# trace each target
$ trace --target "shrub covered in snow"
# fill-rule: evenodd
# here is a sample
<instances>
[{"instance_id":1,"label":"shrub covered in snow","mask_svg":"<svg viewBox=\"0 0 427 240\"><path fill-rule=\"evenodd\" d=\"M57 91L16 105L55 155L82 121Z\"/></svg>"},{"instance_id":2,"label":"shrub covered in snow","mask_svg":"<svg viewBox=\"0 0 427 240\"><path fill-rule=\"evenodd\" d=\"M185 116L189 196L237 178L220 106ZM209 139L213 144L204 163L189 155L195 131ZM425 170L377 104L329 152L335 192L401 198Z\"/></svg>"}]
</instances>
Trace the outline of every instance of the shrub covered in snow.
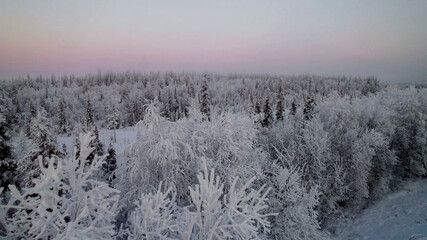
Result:
<instances>
[{"instance_id":1,"label":"shrub covered in snow","mask_svg":"<svg viewBox=\"0 0 427 240\"><path fill-rule=\"evenodd\" d=\"M49 164L45 167L42 156L37 159L41 170L39 178L32 179L35 186L18 191L14 185L10 185L10 198L7 204L1 206L4 219L2 223L9 238L29 237L33 239L110 239L115 235L114 220L117 213L117 207L119 195L119 191L109 187L107 183L98 181L94 178L95 174L104 162L106 156L95 156L91 164L86 166L87 157L95 150L88 146L94 137L89 133L80 136L80 154L79 158L62 159L55 157L44 159Z\"/></svg>"},{"instance_id":2,"label":"shrub covered in snow","mask_svg":"<svg viewBox=\"0 0 427 240\"><path fill-rule=\"evenodd\" d=\"M213 169L209 172L206 165L206 161L202 158L203 166L203 172L197 175L198 183L194 188L189 187L191 200L191 204L184 208L176 206L175 195L170 187L163 193L161 184L155 194L143 194L135 203L136 207L129 216L127 233L130 239L165 239L169 238L186 239L259 239L259 234L270 232L270 223L268 218L276 214L267 213L267 195L269 191L263 186L257 190L250 188L255 178L247 182L241 187L237 187L238 177L234 180L228 192L224 192L224 186Z\"/></svg>"}]
</instances>

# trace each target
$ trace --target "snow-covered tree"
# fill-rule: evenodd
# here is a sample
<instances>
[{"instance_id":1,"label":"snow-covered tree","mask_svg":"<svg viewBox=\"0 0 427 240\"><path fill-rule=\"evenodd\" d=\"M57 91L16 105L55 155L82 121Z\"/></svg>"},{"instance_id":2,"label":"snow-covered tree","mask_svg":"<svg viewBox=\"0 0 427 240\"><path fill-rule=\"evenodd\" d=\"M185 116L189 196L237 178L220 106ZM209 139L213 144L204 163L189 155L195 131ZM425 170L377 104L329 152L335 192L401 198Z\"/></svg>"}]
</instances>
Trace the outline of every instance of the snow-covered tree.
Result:
<instances>
[{"instance_id":1,"label":"snow-covered tree","mask_svg":"<svg viewBox=\"0 0 427 240\"><path fill-rule=\"evenodd\" d=\"M267 204L267 195L270 190L262 186L259 190L255 190L249 187L254 182L255 177L244 183L242 187L237 187L238 177L234 179L228 192L224 192L224 186L220 181L219 177L215 175L215 170L208 171L206 164L202 158L203 166L203 172L198 175L198 184L193 188L189 188L192 204L184 209L185 213L183 217L177 220L184 222L183 238L190 239L223 239L227 238L234 239L258 239L261 232L268 233L270 228L268 217L275 215L266 212Z\"/></svg>"},{"instance_id":2,"label":"snow-covered tree","mask_svg":"<svg viewBox=\"0 0 427 240\"><path fill-rule=\"evenodd\" d=\"M294 100L291 104L290 114L294 116L296 115L297 110L297 106Z\"/></svg>"},{"instance_id":3,"label":"snow-covered tree","mask_svg":"<svg viewBox=\"0 0 427 240\"><path fill-rule=\"evenodd\" d=\"M257 100L259 99L255 100L255 104L254 109L255 114L260 114L261 112L261 108L259 100Z\"/></svg>"},{"instance_id":4,"label":"snow-covered tree","mask_svg":"<svg viewBox=\"0 0 427 240\"><path fill-rule=\"evenodd\" d=\"M58 123L59 133L66 133L68 129L67 128L66 110L65 99L63 98L61 98L60 102L59 100L58 111L58 119L59 117Z\"/></svg>"},{"instance_id":5,"label":"snow-covered tree","mask_svg":"<svg viewBox=\"0 0 427 240\"><path fill-rule=\"evenodd\" d=\"M304 183L302 175L297 168L293 167L288 168L273 164L269 171L271 175L269 183L272 189L269 197L270 211L279 213L277 216L272 218L272 236L277 239L326 239L325 234L320 231L320 225L318 219L317 207L319 203L318 201L320 193L315 186L310 188L307 183Z\"/></svg>"},{"instance_id":6,"label":"snow-covered tree","mask_svg":"<svg viewBox=\"0 0 427 240\"><path fill-rule=\"evenodd\" d=\"M215 168L217 173L222 179L226 179L225 184L226 191L235 177L239 176L243 182L249 181L254 176L262 178L262 168L268 156L258 144L257 134L258 130L254 119L248 116L224 112L219 114L212 114L210 122L188 121L184 120L178 123L185 123L187 131L189 134L186 138L186 142L190 145L192 150L196 156L206 158L209 167ZM191 112L197 114L196 110Z\"/></svg>"},{"instance_id":7,"label":"snow-covered tree","mask_svg":"<svg viewBox=\"0 0 427 240\"><path fill-rule=\"evenodd\" d=\"M106 118L106 127L109 129L118 129L120 126L118 113L116 107L113 105L108 108Z\"/></svg>"},{"instance_id":8,"label":"snow-covered tree","mask_svg":"<svg viewBox=\"0 0 427 240\"><path fill-rule=\"evenodd\" d=\"M96 156L89 167L85 167L86 158L95 150L89 144L95 138L90 133L80 136L80 153L79 157L64 160L55 157L43 159L41 155L37 159L41 173L39 178L33 179L34 187L24 188L20 193L13 184L9 186L11 196L8 204L0 206L3 210L14 209L13 214L2 221L8 238L18 239L27 237L34 239L112 239L115 234L114 225L115 216L117 212L118 196L119 191L109 187L107 183L95 180L95 174L103 164L106 156ZM44 162L48 162L47 167Z\"/></svg>"},{"instance_id":9,"label":"snow-covered tree","mask_svg":"<svg viewBox=\"0 0 427 240\"><path fill-rule=\"evenodd\" d=\"M46 112L42 108L37 114L36 118L31 121L31 128L30 137L33 143L34 148L30 150L24 158L18 164L18 168L21 176L20 177L21 181L20 185L23 187L29 187L33 186L33 179L38 177L40 174L40 167L38 163L37 159L40 154L44 158L49 158L54 155L58 155L58 152L56 148L56 138L54 135L54 129L50 121L46 116Z\"/></svg>"},{"instance_id":10,"label":"snow-covered tree","mask_svg":"<svg viewBox=\"0 0 427 240\"><path fill-rule=\"evenodd\" d=\"M263 112L264 114L262 122L261 122L263 127L267 128L271 126L273 122L273 116L272 109L271 109L269 97L267 97L265 102Z\"/></svg>"},{"instance_id":11,"label":"snow-covered tree","mask_svg":"<svg viewBox=\"0 0 427 240\"><path fill-rule=\"evenodd\" d=\"M31 118L35 118L37 115L37 110L33 102L33 101L30 102L29 111Z\"/></svg>"},{"instance_id":12,"label":"snow-covered tree","mask_svg":"<svg viewBox=\"0 0 427 240\"><path fill-rule=\"evenodd\" d=\"M401 92L393 93L391 94L396 100L392 107L396 112L395 120L397 124L395 135L393 136L392 143L392 147L396 150L396 154L399 160L397 167L398 174L405 178L414 177L427 176L427 110L425 106L427 102L427 99L423 95L427 94L425 90L421 92L412 87Z\"/></svg>"},{"instance_id":13,"label":"snow-covered tree","mask_svg":"<svg viewBox=\"0 0 427 240\"><path fill-rule=\"evenodd\" d=\"M168 188L165 192L162 192L162 184L160 184L156 193L141 194L141 196L134 202L136 210L132 211L128 219L127 229L125 230L125 234L127 234L129 239L169 239L177 235L178 228L178 224L176 221L176 216L177 206L175 202L175 194L172 190L172 188Z\"/></svg>"},{"instance_id":14,"label":"snow-covered tree","mask_svg":"<svg viewBox=\"0 0 427 240\"><path fill-rule=\"evenodd\" d=\"M279 90L277 98L276 113L276 120L280 121L283 120L284 108L282 88L280 84L279 86Z\"/></svg>"},{"instance_id":15,"label":"snow-covered tree","mask_svg":"<svg viewBox=\"0 0 427 240\"><path fill-rule=\"evenodd\" d=\"M236 178L231 185L229 192L224 192L224 185L220 182L220 178L215 175L215 170L208 171L205 160L201 159L203 166L203 172L197 175L198 183L194 188L189 187L191 200L191 205L182 208L177 206L175 202L175 195L170 188L163 192L161 183L156 194L142 194L139 200L135 201L136 208L129 216L127 232L132 239L147 238L172 239L170 238L187 239L260 239L260 233L267 233L271 230L268 218L275 215L267 212L267 196L269 190L263 186L257 190L250 188L255 178L245 183L239 189Z\"/></svg>"},{"instance_id":16,"label":"snow-covered tree","mask_svg":"<svg viewBox=\"0 0 427 240\"><path fill-rule=\"evenodd\" d=\"M88 126L92 126L94 123L93 111L91 102L89 98L90 97L88 97L86 105L86 110L85 121L85 125Z\"/></svg>"},{"instance_id":17,"label":"snow-covered tree","mask_svg":"<svg viewBox=\"0 0 427 240\"><path fill-rule=\"evenodd\" d=\"M132 207L132 202L143 193L155 190L162 180L166 184L175 183L181 197L185 194L186 188L189 184L194 182L195 174L198 169L197 163L194 158L194 154L185 139L188 134L186 129L163 118L160 114L159 103L156 98L156 100L147 105L144 119L136 125L136 129L139 131L137 141L132 144L124 151L128 159L124 171L127 173L120 177L120 185L127 203L127 208Z\"/></svg>"},{"instance_id":18,"label":"snow-covered tree","mask_svg":"<svg viewBox=\"0 0 427 240\"><path fill-rule=\"evenodd\" d=\"M99 137L99 132L97 127L95 126L93 131L94 139L91 141L90 146L96 149L88 156L86 165L91 165L92 160L96 155L100 156L104 155L104 146L100 140Z\"/></svg>"},{"instance_id":19,"label":"snow-covered tree","mask_svg":"<svg viewBox=\"0 0 427 240\"><path fill-rule=\"evenodd\" d=\"M205 116L208 120L210 120L211 114L211 102L208 85L209 76L206 74L204 75L205 79L203 82L202 87L200 93L200 110Z\"/></svg>"},{"instance_id":20,"label":"snow-covered tree","mask_svg":"<svg viewBox=\"0 0 427 240\"><path fill-rule=\"evenodd\" d=\"M310 98L312 97L308 98L304 106L304 108L303 112L306 120L307 120L311 119L312 115L312 112L315 106L316 106L316 102L315 102L314 98Z\"/></svg>"},{"instance_id":21,"label":"snow-covered tree","mask_svg":"<svg viewBox=\"0 0 427 240\"><path fill-rule=\"evenodd\" d=\"M112 184L116 177L115 172L115 171L117 167L116 153L114 148L112 144L110 143L108 147L108 155L102 168L104 178L111 186L114 184Z\"/></svg>"},{"instance_id":22,"label":"snow-covered tree","mask_svg":"<svg viewBox=\"0 0 427 240\"><path fill-rule=\"evenodd\" d=\"M6 120L1 109L0 110L0 187L6 187L14 182L14 179L16 175L17 166L14 158L14 154L11 147L8 142L10 139L9 133L6 124Z\"/></svg>"},{"instance_id":23,"label":"snow-covered tree","mask_svg":"<svg viewBox=\"0 0 427 240\"><path fill-rule=\"evenodd\" d=\"M126 149L127 163L124 170L125 174L119 178L123 195L128 201L127 207L131 206L130 203L142 193L146 193L155 189L161 181L167 184L173 183L177 191L177 202L182 205L187 203L186 190L188 185L196 183L196 176L201 166L200 157L206 157L208 166L216 169L219 176L225 180L225 189L228 190L234 178L240 176L243 182L249 181L254 175L262 178L262 171L261 167L267 159L266 153L256 144L257 130L252 118L245 116L236 116L230 113L216 114L211 115L211 121L203 121L203 114L196 108L189 108L189 118L182 119L175 122L169 121L160 116L159 109L156 102L152 102L147 107L144 120L137 124L138 134L137 140Z\"/></svg>"},{"instance_id":24,"label":"snow-covered tree","mask_svg":"<svg viewBox=\"0 0 427 240\"><path fill-rule=\"evenodd\" d=\"M341 160L342 166L348 174L346 174L345 183L348 188L344 194L345 198L341 201L341 205L347 208L361 209L369 198L369 182L371 177L373 162L381 152L389 148L388 143L384 138L384 135L376 131L363 126L358 118L362 107L350 102L347 98L338 98L334 97L319 105L317 109L320 118L323 123L324 129L329 133L331 144L331 153ZM390 158L390 164L385 164L392 167L394 159Z\"/></svg>"},{"instance_id":25,"label":"snow-covered tree","mask_svg":"<svg viewBox=\"0 0 427 240\"><path fill-rule=\"evenodd\" d=\"M31 140L26 136L25 131L26 130L21 130L12 138L13 150L14 148L13 152L15 153L15 158L16 162L18 162L22 160L32 147L30 146Z\"/></svg>"}]
</instances>

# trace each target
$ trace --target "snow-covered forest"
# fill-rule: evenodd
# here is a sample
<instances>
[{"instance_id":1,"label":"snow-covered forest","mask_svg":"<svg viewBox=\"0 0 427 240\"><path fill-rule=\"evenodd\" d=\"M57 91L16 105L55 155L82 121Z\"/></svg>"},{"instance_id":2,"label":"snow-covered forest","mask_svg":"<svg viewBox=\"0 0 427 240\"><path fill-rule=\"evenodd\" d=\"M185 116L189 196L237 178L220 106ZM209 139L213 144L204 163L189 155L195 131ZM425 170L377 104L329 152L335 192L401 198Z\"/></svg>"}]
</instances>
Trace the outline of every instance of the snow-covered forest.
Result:
<instances>
[{"instance_id":1,"label":"snow-covered forest","mask_svg":"<svg viewBox=\"0 0 427 240\"><path fill-rule=\"evenodd\" d=\"M398 87L383 84L374 78L331 77L307 75L296 76L195 73L111 73L84 76L28 77L0 81L0 239L183 239L332 239L358 213L384 198L388 194L399 189L403 182L427 177L427 89L419 86Z\"/></svg>"}]
</instances>

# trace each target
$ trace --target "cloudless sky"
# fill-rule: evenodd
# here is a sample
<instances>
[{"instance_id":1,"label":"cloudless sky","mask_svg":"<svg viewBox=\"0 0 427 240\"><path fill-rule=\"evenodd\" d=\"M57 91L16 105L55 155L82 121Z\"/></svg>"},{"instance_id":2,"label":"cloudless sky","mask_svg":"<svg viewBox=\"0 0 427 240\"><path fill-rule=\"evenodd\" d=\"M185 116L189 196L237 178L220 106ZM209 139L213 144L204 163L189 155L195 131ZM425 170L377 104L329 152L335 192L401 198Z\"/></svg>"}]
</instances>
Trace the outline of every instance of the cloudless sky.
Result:
<instances>
[{"instance_id":1,"label":"cloudless sky","mask_svg":"<svg viewBox=\"0 0 427 240\"><path fill-rule=\"evenodd\" d=\"M29 75L73 74L77 75L109 71L197 71L207 71L223 73L237 72L242 73L264 73L375 76L384 81L418 81L427 80L427 0L322 0L269 1L265 0L218 0L214 1L194 0L147 1L137 0L124 1L94 0L52 1L0 0L0 79Z\"/></svg>"}]
</instances>

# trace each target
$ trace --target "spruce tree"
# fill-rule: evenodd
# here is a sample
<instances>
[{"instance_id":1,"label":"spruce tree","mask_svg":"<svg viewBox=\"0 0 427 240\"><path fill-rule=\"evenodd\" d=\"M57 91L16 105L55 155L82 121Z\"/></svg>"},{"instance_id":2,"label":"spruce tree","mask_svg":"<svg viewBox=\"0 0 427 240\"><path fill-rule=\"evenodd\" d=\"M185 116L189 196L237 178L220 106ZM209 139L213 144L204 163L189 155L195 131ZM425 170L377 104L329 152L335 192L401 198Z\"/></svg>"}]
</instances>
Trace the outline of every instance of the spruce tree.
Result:
<instances>
[{"instance_id":1,"label":"spruce tree","mask_svg":"<svg viewBox=\"0 0 427 240\"><path fill-rule=\"evenodd\" d=\"M281 85L279 86L278 101L276 107L276 119L279 121L283 120L283 115L284 109L283 102L282 89Z\"/></svg>"},{"instance_id":2,"label":"spruce tree","mask_svg":"<svg viewBox=\"0 0 427 240\"><path fill-rule=\"evenodd\" d=\"M295 116L297 111L297 107L295 101L293 101L291 105L291 107L290 114L294 116Z\"/></svg>"},{"instance_id":3,"label":"spruce tree","mask_svg":"<svg viewBox=\"0 0 427 240\"><path fill-rule=\"evenodd\" d=\"M204 75L205 79L203 82L201 90L201 102L200 106L201 108L200 110L202 114L204 114L208 121L212 120L211 119L210 117L211 113L210 111L211 101L209 93L208 85L207 81L209 78L207 74Z\"/></svg>"},{"instance_id":4,"label":"spruce tree","mask_svg":"<svg viewBox=\"0 0 427 240\"><path fill-rule=\"evenodd\" d=\"M108 155L105 162L102 167L103 173L106 181L109 183L110 187L111 187L113 182L116 177L114 171L115 171L117 167L116 154L115 150L112 144L110 143L107 152L108 150Z\"/></svg>"},{"instance_id":5,"label":"spruce tree","mask_svg":"<svg viewBox=\"0 0 427 240\"><path fill-rule=\"evenodd\" d=\"M32 180L40 175L40 167L37 158L40 156L42 156L44 160L53 156L58 156L59 153L56 147L56 138L53 133L54 133L54 128L49 120L46 116L46 111L42 108L37 114L36 118L31 121L30 132L30 137L36 147L30 151L18 165L21 180L21 187L31 187L34 185Z\"/></svg>"},{"instance_id":6,"label":"spruce tree","mask_svg":"<svg viewBox=\"0 0 427 240\"><path fill-rule=\"evenodd\" d=\"M259 99L255 100L255 104L254 108L255 114L260 114L261 112L261 108L259 100L257 100Z\"/></svg>"},{"instance_id":7,"label":"spruce tree","mask_svg":"<svg viewBox=\"0 0 427 240\"><path fill-rule=\"evenodd\" d=\"M30 102L29 109L29 114L26 115L25 130L28 137L30 137L31 133L31 122L35 117L36 119L37 114L37 110L33 102Z\"/></svg>"},{"instance_id":8,"label":"spruce tree","mask_svg":"<svg viewBox=\"0 0 427 240\"><path fill-rule=\"evenodd\" d=\"M194 98L195 98L196 94L195 88L193 83L191 81L187 86L187 90L189 97Z\"/></svg>"},{"instance_id":9,"label":"spruce tree","mask_svg":"<svg viewBox=\"0 0 427 240\"><path fill-rule=\"evenodd\" d=\"M106 122L107 128L111 130L116 129L118 129L120 125L119 122L119 117L115 106L113 105L109 107L107 111Z\"/></svg>"},{"instance_id":10,"label":"spruce tree","mask_svg":"<svg viewBox=\"0 0 427 240\"><path fill-rule=\"evenodd\" d=\"M58 115L59 121L58 123L59 127L59 133L61 133L62 134L67 132L67 124L65 112L65 99L63 98L62 97L59 103L59 107L58 105L59 111Z\"/></svg>"},{"instance_id":11,"label":"spruce tree","mask_svg":"<svg viewBox=\"0 0 427 240\"><path fill-rule=\"evenodd\" d=\"M303 112L306 120L310 120L312 117L312 112L314 108L316 105L315 100L312 98L308 98L307 103L306 101L305 106Z\"/></svg>"},{"instance_id":12,"label":"spruce tree","mask_svg":"<svg viewBox=\"0 0 427 240\"><path fill-rule=\"evenodd\" d=\"M104 155L104 151L103 149L104 147L102 143L99 138L99 132L97 127L95 126L93 133L93 134L95 138L91 141L90 146L95 148L95 150L88 156L86 165L91 165L92 163L93 158L94 160L95 155L102 156Z\"/></svg>"},{"instance_id":13,"label":"spruce tree","mask_svg":"<svg viewBox=\"0 0 427 240\"><path fill-rule=\"evenodd\" d=\"M86 110L86 126L90 126L93 125L94 121L93 116L93 112L91 103L88 97L87 101Z\"/></svg>"},{"instance_id":14,"label":"spruce tree","mask_svg":"<svg viewBox=\"0 0 427 240\"><path fill-rule=\"evenodd\" d=\"M6 120L0 108L0 187L7 188L8 185L14 183L14 177L16 173L17 166L14 160L14 155L11 146L7 143L10 139L6 124Z\"/></svg>"},{"instance_id":15,"label":"spruce tree","mask_svg":"<svg viewBox=\"0 0 427 240\"><path fill-rule=\"evenodd\" d=\"M270 105L269 99L267 96L265 103L263 113L264 111L264 118L262 122L262 126L267 128L271 126L273 122L273 114Z\"/></svg>"},{"instance_id":16,"label":"spruce tree","mask_svg":"<svg viewBox=\"0 0 427 240\"><path fill-rule=\"evenodd\" d=\"M37 115L37 110L34 104L32 103L34 102L30 102L29 110L30 114L31 119L32 118L35 118Z\"/></svg>"}]
</instances>

